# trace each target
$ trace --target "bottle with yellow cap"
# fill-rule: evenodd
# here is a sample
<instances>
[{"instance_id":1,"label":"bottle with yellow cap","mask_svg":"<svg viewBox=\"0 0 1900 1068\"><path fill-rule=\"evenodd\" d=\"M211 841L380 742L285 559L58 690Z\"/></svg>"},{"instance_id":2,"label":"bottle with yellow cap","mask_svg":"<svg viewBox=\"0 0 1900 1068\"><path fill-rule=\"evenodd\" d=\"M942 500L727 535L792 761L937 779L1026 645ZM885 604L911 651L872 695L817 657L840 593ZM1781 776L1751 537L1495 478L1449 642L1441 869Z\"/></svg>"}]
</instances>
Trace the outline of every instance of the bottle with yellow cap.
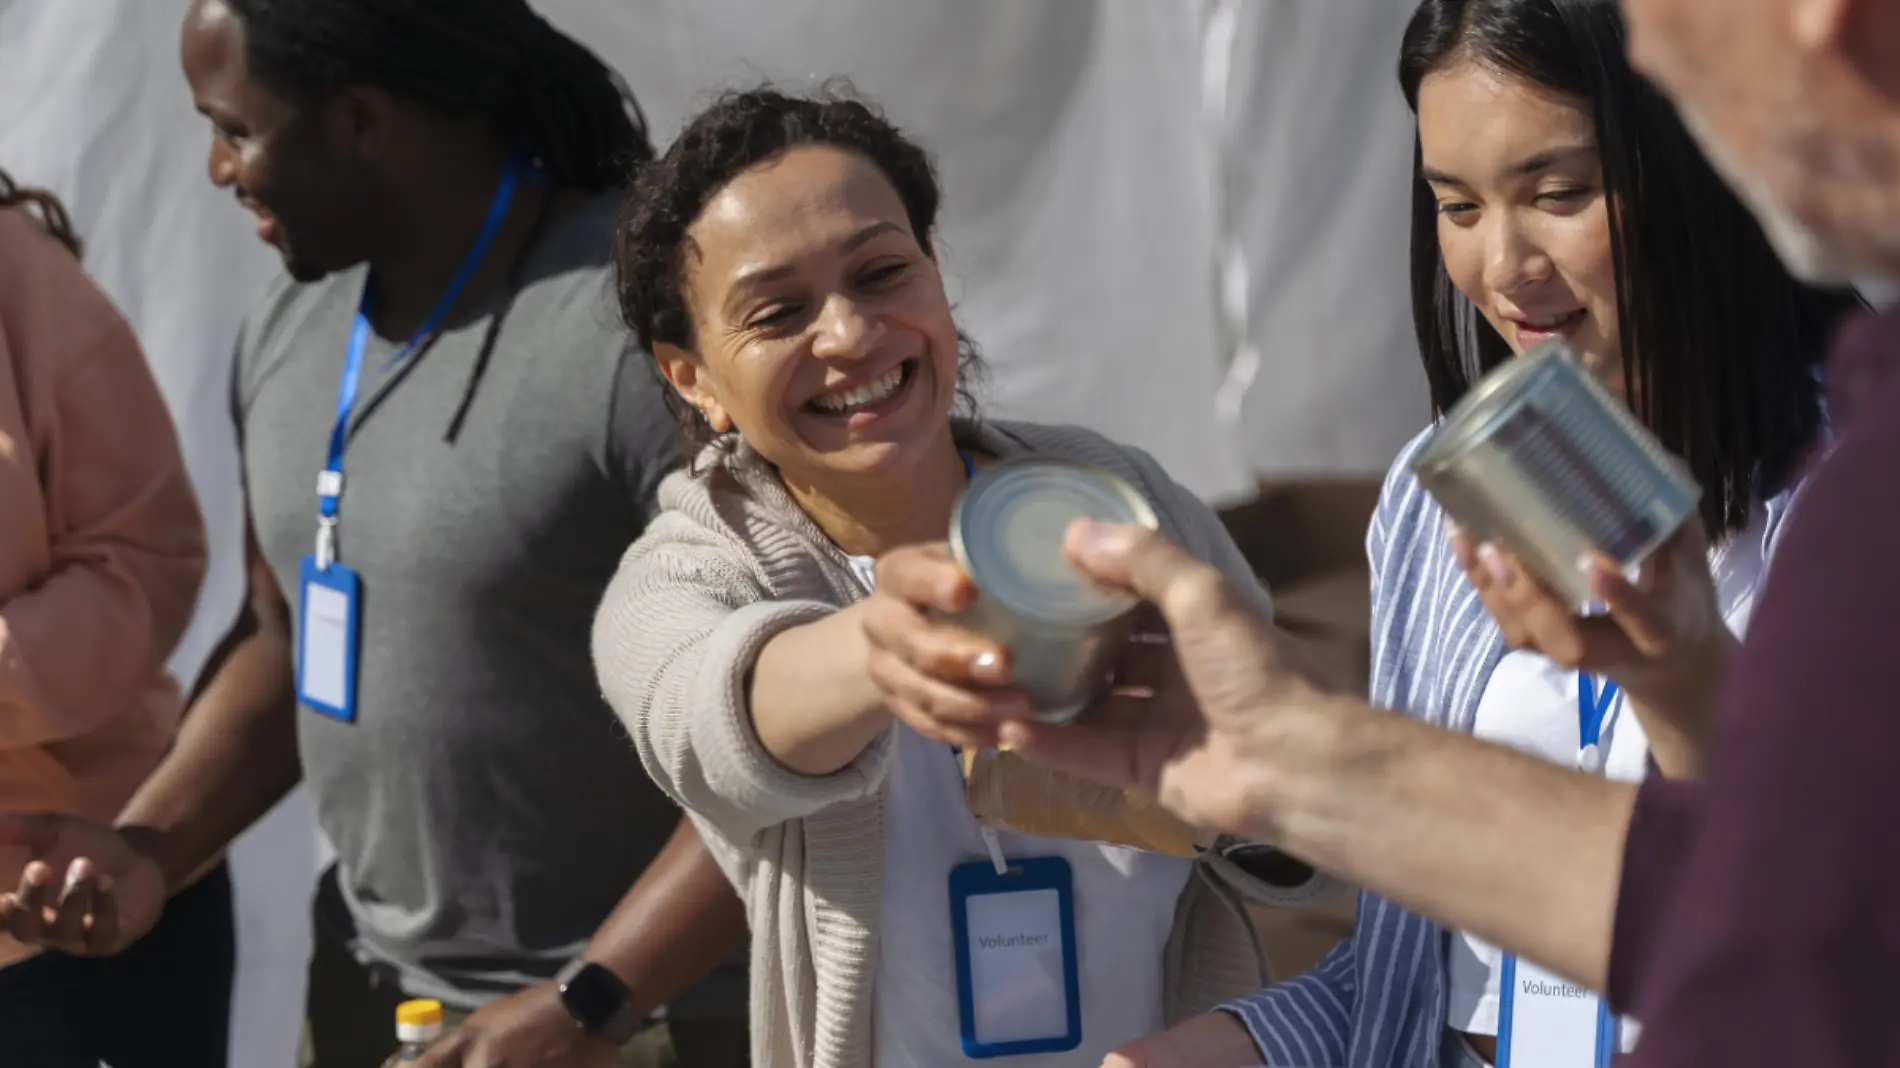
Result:
<instances>
[{"instance_id":1,"label":"bottle with yellow cap","mask_svg":"<svg viewBox=\"0 0 1900 1068\"><path fill-rule=\"evenodd\" d=\"M385 1062L383 1068L396 1068L416 1061L443 1032L443 1010L440 1002L432 999L419 999L402 1002L396 1009L396 1033L402 1047Z\"/></svg>"}]
</instances>

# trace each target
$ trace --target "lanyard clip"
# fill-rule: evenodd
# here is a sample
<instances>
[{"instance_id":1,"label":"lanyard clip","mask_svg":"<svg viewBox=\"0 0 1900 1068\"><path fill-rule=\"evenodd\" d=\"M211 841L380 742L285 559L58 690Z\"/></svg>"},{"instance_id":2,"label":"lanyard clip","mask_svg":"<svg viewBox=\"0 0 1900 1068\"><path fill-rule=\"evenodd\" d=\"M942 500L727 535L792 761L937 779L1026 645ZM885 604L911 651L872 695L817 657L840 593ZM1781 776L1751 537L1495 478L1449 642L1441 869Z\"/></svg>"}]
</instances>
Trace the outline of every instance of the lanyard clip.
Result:
<instances>
[{"instance_id":1,"label":"lanyard clip","mask_svg":"<svg viewBox=\"0 0 1900 1068\"><path fill-rule=\"evenodd\" d=\"M979 831L996 874L1001 877L1010 874L1010 868L996 830L987 824L979 824Z\"/></svg>"},{"instance_id":2,"label":"lanyard clip","mask_svg":"<svg viewBox=\"0 0 1900 1068\"><path fill-rule=\"evenodd\" d=\"M315 563L318 571L327 571L336 560L336 538L337 518L333 516L319 516L315 547Z\"/></svg>"}]
</instances>

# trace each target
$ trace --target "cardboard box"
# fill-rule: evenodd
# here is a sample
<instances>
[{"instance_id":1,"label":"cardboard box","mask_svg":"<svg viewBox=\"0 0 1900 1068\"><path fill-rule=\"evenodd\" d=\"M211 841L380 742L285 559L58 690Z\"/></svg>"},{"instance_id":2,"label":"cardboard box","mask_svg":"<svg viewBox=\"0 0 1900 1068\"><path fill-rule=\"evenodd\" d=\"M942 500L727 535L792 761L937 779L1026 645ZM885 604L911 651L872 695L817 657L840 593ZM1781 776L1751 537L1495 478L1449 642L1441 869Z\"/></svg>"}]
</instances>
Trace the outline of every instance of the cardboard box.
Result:
<instances>
[{"instance_id":1,"label":"cardboard box","mask_svg":"<svg viewBox=\"0 0 1900 1068\"><path fill-rule=\"evenodd\" d=\"M1364 554L1365 533L1377 501L1380 485L1377 479L1264 483L1256 500L1223 511L1222 519L1254 570L1273 591L1278 625L1297 639L1312 661L1336 684L1356 693L1364 693L1369 662L1369 573Z\"/></svg>"}]
</instances>

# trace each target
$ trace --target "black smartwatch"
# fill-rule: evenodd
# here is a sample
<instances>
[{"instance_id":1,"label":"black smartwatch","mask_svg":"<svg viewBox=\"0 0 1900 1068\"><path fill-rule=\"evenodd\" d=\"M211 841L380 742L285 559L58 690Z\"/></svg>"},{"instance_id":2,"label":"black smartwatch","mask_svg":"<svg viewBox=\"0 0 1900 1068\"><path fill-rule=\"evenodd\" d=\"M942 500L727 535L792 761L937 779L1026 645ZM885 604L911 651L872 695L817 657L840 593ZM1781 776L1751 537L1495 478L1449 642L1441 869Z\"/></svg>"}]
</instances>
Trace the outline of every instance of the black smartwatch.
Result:
<instances>
[{"instance_id":1,"label":"black smartwatch","mask_svg":"<svg viewBox=\"0 0 1900 1068\"><path fill-rule=\"evenodd\" d=\"M605 1039L617 1046L626 1045L640 1030L644 1019L633 1010L631 991L619 978L603 966L577 958L563 967L555 977L561 1002L582 1030Z\"/></svg>"}]
</instances>

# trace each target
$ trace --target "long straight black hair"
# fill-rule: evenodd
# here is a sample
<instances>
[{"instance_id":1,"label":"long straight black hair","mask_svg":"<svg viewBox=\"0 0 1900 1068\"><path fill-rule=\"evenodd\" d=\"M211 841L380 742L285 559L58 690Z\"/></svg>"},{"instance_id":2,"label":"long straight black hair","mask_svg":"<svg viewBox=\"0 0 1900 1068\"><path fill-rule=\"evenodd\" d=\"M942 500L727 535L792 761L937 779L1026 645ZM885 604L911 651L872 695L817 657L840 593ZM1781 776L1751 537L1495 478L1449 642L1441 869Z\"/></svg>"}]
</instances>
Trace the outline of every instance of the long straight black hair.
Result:
<instances>
[{"instance_id":1,"label":"long straight black hair","mask_svg":"<svg viewBox=\"0 0 1900 1068\"><path fill-rule=\"evenodd\" d=\"M1823 425L1818 368L1831 333L1861 302L1851 291L1825 291L1801 284L1783 266L1752 215L1716 174L1667 100L1628 65L1618 0L1423 0L1404 35L1398 74L1405 97L1416 114L1420 83L1429 73L1469 61L1575 98L1593 114L1611 230L1623 366L1636 413L1669 450L1685 460L1704 489L1702 516L1717 537L1746 528L1755 505L1788 484ZM1437 200L1422 178L1422 150L1415 149L1412 225L1412 296L1415 325L1435 410L1442 415L1481 375L1513 355L1507 343L1452 286L1439 248Z\"/></svg>"},{"instance_id":2,"label":"long straight black hair","mask_svg":"<svg viewBox=\"0 0 1900 1068\"><path fill-rule=\"evenodd\" d=\"M506 141L532 152L558 183L591 191L624 187L653 154L644 117L622 79L581 43L552 27L523 0L224 0L244 23L249 67L261 80L288 95L310 99L349 84L375 85L458 118L485 117Z\"/></svg>"}]
</instances>

